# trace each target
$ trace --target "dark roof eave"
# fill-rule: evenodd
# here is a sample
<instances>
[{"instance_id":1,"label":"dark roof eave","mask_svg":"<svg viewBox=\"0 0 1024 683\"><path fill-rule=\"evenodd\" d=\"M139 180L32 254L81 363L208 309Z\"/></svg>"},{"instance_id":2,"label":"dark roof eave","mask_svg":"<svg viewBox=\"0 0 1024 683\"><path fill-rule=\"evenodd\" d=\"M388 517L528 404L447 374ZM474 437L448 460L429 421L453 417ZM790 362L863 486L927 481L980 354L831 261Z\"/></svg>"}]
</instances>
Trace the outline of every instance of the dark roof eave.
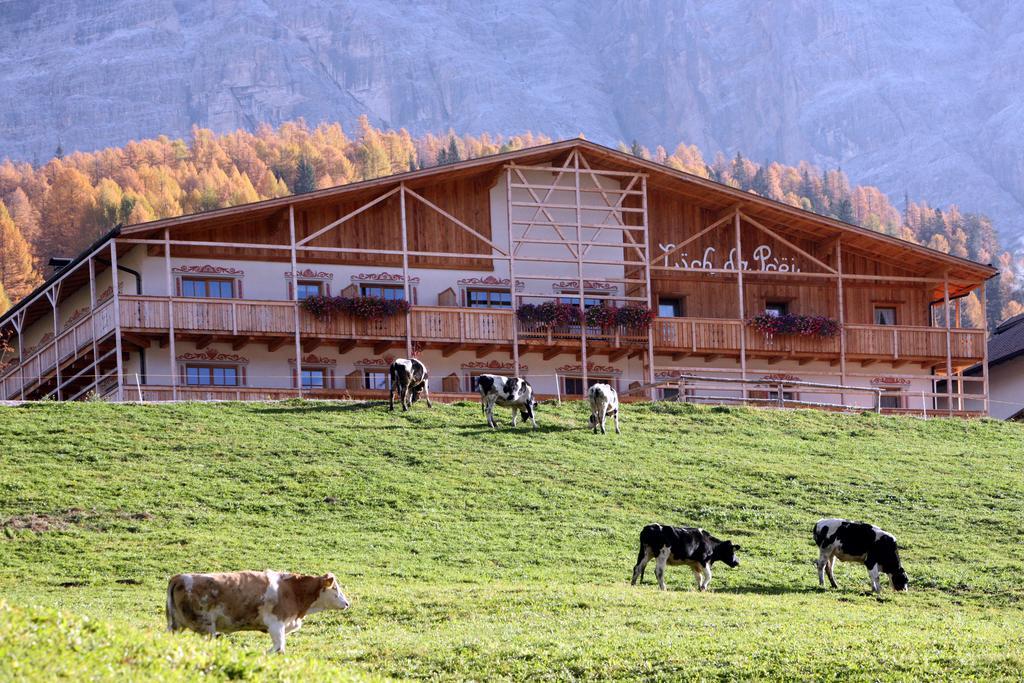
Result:
<instances>
[{"instance_id":1,"label":"dark roof eave","mask_svg":"<svg viewBox=\"0 0 1024 683\"><path fill-rule=\"evenodd\" d=\"M119 224L95 241L80 253L59 271L52 275L14 305L0 317L0 327L8 323L15 313L33 303L35 298L62 277L63 273L73 269L83 262L89 255L109 241L117 237L122 231L123 225Z\"/></svg>"}]
</instances>

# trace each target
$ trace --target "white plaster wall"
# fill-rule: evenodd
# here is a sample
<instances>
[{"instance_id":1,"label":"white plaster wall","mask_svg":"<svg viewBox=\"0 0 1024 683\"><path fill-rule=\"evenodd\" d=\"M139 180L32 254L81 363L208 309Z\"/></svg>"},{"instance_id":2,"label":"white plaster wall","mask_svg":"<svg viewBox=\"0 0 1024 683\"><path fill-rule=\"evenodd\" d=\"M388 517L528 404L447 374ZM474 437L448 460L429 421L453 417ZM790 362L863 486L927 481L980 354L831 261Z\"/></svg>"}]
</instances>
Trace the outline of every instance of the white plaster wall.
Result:
<instances>
[{"instance_id":1,"label":"white plaster wall","mask_svg":"<svg viewBox=\"0 0 1024 683\"><path fill-rule=\"evenodd\" d=\"M1024 408L1024 355L991 367L989 380L990 394L990 416L999 419L1008 419ZM971 389L971 393L980 393L980 389ZM980 406L974 409L981 410Z\"/></svg>"}]
</instances>

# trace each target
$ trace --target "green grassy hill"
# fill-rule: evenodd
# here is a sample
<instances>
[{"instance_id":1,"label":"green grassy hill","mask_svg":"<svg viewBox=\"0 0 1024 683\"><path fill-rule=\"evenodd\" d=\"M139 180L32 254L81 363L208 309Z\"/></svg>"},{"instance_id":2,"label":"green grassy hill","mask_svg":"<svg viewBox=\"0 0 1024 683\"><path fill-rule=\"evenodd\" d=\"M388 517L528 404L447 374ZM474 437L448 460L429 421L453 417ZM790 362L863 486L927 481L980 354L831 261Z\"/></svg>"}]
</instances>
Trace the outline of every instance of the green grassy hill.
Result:
<instances>
[{"instance_id":1,"label":"green grassy hill","mask_svg":"<svg viewBox=\"0 0 1024 683\"><path fill-rule=\"evenodd\" d=\"M625 406L622 436L589 434L583 405L540 406L540 430L488 430L476 403L390 414L379 405L290 403L139 406L46 404L0 411L0 594L11 606L0 617L0 680L12 672L30 679L126 677L318 679L368 674L399 678L442 678L803 679L1017 678L1024 665L1024 427L990 421L961 421L656 405ZM194 634L162 635L165 582L172 573L267 567L306 572L335 571L352 601L352 610L313 615L290 640L287 655L267 658L268 636L239 633L212 643ZM872 598L863 566L839 565L839 592L818 589L810 530L823 515L872 521L897 535L912 583L910 593ZM667 594L653 587L653 566L642 588L628 586L640 528L649 521L699 525L743 545L739 569L716 565L711 593L697 594L687 567L669 567ZM67 635L81 623L100 630L102 638Z\"/></svg>"}]
</instances>

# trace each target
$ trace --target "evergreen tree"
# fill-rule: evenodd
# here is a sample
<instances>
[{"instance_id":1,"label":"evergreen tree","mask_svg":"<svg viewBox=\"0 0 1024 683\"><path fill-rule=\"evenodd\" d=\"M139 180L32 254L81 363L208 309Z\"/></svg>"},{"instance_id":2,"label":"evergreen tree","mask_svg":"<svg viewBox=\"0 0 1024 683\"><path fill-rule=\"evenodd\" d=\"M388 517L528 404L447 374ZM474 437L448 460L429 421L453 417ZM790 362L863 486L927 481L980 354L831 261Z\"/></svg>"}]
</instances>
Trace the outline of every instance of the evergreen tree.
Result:
<instances>
[{"instance_id":1,"label":"evergreen tree","mask_svg":"<svg viewBox=\"0 0 1024 683\"><path fill-rule=\"evenodd\" d=\"M301 156L298 162L296 180L294 190L294 194L301 194L311 192L316 189L316 177L313 165L306 156Z\"/></svg>"},{"instance_id":2,"label":"evergreen tree","mask_svg":"<svg viewBox=\"0 0 1024 683\"><path fill-rule=\"evenodd\" d=\"M443 147L438 150L436 160L436 164L438 166L447 164L447 155L446 151Z\"/></svg>"},{"instance_id":3,"label":"evergreen tree","mask_svg":"<svg viewBox=\"0 0 1024 683\"><path fill-rule=\"evenodd\" d=\"M630 153L634 156L641 158L644 158L643 148L635 138L630 147Z\"/></svg>"},{"instance_id":4,"label":"evergreen tree","mask_svg":"<svg viewBox=\"0 0 1024 683\"><path fill-rule=\"evenodd\" d=\"M58 141L58 144L55 150L54 154L54 158L59 160L63 160L65 155L64 154L64 150L62 145L60 141Z\"/></svg>"},{"instance_id":5,"label":"evergreen tree","mask_svg":"<svg viewBox=\"0 0 1024 683\"><path fill-rule=\"evenodd\" d=\"M448 149L447 159L447 163L455 163L461 160L459 149L455 137L451 136Z\"/></svg>"},{"instance_id":6,"label":"evergreen tree","mask_svg":"<svg viewBox=\"0 0 1024 683\"><path fill-rule=\"evenodd\" d=\"M28 294L41 280L33 266L33 260L28 245L10 216L5 205L0 201L0 284L10 298L16 301Z\"/></svg>"},{"instance_id":7,"label":"evergreen tree","mask_svg":"<svg viewBox=\"0 0 1024 683\"><path fill-rule=\"evenodd\" d=\"M770 190L768 180L767 169L768 164L767 162L758 167L751 182L751 189L757 194L763 197L769 197Z\"/></svg>"},{"instance_id":8,"label":"evergreen tree","mask_svg":"<svg viewBox=\"0 0 1024 683\"><path fill-rule=\"evenodd\" d=\"M410 153L408 157L407 170L410 171L414 171L417 169L417 165L416 160L414 154Z\"/></svg>"},{"instance_id":9,"label":"evergreen tree","mask_svg":"<svg viewBox=\"0 0 1024 683\"><path fill-rule=\"evenodd\" d=\"M852 202L847 197L838 203L836 210L836 218L841 221L852 224L855 223L855 217Z\"/></svg>"}]
</instances>

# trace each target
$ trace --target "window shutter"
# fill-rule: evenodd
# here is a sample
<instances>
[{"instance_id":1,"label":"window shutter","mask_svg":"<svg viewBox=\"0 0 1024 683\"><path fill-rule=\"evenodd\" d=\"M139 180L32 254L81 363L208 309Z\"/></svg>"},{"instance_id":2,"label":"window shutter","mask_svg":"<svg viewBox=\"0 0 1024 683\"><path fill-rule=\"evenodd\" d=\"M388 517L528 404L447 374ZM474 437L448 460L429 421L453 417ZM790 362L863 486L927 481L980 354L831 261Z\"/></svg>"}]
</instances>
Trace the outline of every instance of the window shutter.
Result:
<instances>
[{"instance_id":1,"label":"window shutter","mask_svg":"<svg viewBox=\"0 0 1024 683\"><path fill-rule=\"evenodd\" d=\"M295 299L294 292L294 288L293 281L289 280L287 283L287 300L291 301Z\"/></svg>"},{"instance_id":2,"label":"window shutter","mask_svg":"<svg viewBox=\"0 0 1024 683\"><path fill-rule=\"evenodd\" d=\"M182 282L181 277L175 277L176 296L181 297L182 295Z\"/></svg>"}]
</instances>

